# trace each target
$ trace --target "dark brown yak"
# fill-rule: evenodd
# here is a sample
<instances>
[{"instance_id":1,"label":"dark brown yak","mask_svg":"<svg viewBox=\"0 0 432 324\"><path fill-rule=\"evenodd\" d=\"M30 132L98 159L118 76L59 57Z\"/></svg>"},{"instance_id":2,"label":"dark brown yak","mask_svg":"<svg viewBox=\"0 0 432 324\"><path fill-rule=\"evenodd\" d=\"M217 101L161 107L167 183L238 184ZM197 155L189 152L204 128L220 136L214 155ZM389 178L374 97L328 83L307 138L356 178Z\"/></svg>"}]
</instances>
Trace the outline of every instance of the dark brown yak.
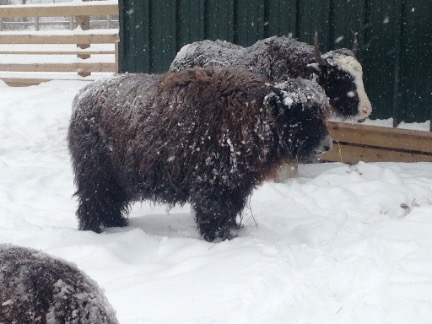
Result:
<instances>
[{"instance_id":1,"label":"dark brown yak","mask_svg":"<svg viewBox=\"0 0 432 324\"><path fill-rule=\"evenodd\" d=\"M270 84L264 76L244 70L235 70L224 68L193 69L159 75L139 74L126 74L95 82L82 90L75 99L68 137L77 187L79 228L83 230L101 231L104 227L123 226L127 224L125 213L130 202L147 199L172 205L191 202L200 233L209 241L232 238L237 227L236 217L242 210L247 198L255 187L285 161L309 161L331 147L331 140L325 124L329 109L328 100L324 92L315 82L300 79Z\"/></svg>"},{"instance_id":2,"label":"dark brown yak","mask_svg":"<svg viewBox=\"0 0 432 324\"><path fill-rule=\"evenodd\" d=\"M61 260L53 258L46 254L36 250L4 244L0 244L0 323L30 323L35 324L39 323L100 324L115 324L119 323L112 308L96 283L73 265Z\"/></svg>"}]
</instances>

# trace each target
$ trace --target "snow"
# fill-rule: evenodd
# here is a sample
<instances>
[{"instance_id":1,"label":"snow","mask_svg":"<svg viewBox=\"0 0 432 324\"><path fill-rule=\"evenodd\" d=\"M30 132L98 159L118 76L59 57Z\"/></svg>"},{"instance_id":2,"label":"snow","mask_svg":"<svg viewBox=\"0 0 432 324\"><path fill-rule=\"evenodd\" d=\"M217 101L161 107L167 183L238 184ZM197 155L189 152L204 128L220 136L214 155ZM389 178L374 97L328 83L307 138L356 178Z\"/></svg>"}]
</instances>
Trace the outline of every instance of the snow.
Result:
<instances>
[{"instance_id":1,"label":"snow","mask_svg":"<svg viewBox=\"0 0 432 324\"><path fill-rule=\"evenodd\" d=\"M7 31L1 31L0 36L30 36L28 37L35 36L53 36L51 37L60 36L81 36L88 35L86 36L95 35L110 35L114 36L118 35L118 29L113 28L111 29L96 29L84 30L79 27L72 30L64 30L29 30Z\"/></svg>"},{"instance_id":2,"label":"snow","mask_svg":"<svg viewBox=\"0 0 432 324\"><path fill-rule=\"evenodd\" d=\"M26 6L31 7L35 9L44 8L53 6L58 7L66 7L79 6L79 7L83 6L88 6L88 5L92 6L96 5L99 6L114 5L118 5L118 0L105 0L100 2L96 1L69 0L67 1L64 0L60 1L50 0L52 1L46 0L40 0L39 3L30 0ZM11 7L16 6L16 3L10 5L2 5L2 8L7 9ZM20 4L22 3L17 3Z\"/></svg>"},{"instance_id":3,"label":"snow","mask_svg":"<svg viewBox=\"0 0 432 324\"><path fill-rule=\"evenodd\" d=\"M129 227L111 229L102 234L77 231L73 178L65 139L74 95L88 82L82 81L53 81L28 88L12 88L0 83L0 243L10 243L35 248L75 263L103 288L121 323L424 323L432 323L432 163L362 163L352 166L336 163L299 166L299 177L281 184L265 183L254 192L243 214L244 227L237 239L214 244L204 242L197 233L189 206L169 208L145 202L138 203L131 208Z\"/></svg>"},{"instance_id":4,"label":"snow","mask_svg":"<svg viewBox=\"0 0 432 324\"><path fill-rule=\"evenodd\" d=\"M430 121L418 122L407 123L402 121L397 126L397 128L404 129L420 131L430 131ZM365 125L385 127L393 127L393 118L389 118L387 119L367 119L361 124ZM334 121L338 122L343 121L347 123L357 123L356 121L350 120L342 120L344 119L338 117L332 116L331 120Z\"/></svg>"}]
</instances>

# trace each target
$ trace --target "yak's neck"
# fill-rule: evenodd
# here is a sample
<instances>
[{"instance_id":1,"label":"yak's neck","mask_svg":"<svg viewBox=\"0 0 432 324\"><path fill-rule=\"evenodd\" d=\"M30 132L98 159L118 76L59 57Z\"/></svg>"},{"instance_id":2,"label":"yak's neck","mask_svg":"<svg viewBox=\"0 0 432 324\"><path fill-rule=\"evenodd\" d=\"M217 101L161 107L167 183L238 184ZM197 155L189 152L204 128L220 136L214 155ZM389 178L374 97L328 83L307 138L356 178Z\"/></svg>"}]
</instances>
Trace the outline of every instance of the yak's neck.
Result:
<instances>
[{"instance_id":1,"label":"yak's neck","mask_svg":"<svg viewBox=\"0 0 432 324\"><path fill-rule=\"evenodd\" d=\"M289 37L271 37L256 43L250 47L248 52L254 54L247 58L257 66L258 71L257 72L265 74L273 80L286 80L292 78L302 77L307 79L311 79L313 74L307 66L311 63L315 62L314 50L312 46ZM261 61L264 64L256 64Z\"/></svg>"}]
</instances>

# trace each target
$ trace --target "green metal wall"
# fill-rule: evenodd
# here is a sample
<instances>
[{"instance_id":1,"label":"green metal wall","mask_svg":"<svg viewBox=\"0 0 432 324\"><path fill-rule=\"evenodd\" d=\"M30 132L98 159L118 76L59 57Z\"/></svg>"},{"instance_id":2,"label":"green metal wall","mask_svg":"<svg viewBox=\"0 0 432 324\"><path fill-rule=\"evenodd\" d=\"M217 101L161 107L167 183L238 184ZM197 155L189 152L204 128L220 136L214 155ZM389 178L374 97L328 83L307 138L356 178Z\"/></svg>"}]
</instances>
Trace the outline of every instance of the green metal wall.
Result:
<instances>
[{"instance_id":1,"label":"green metal wall","mask_svg":"<svg viewBox=\"0 0 432 324\"><path fill-rule=\"evenodd\" d=\"M359 58L364 68L366 88L374 108L372 118L387 118L394 117L395 124L400 121L413 122L422 122L432 119L432 0L119 0L120 12L120 71L125 72L159 72L166 71L177 52L184 44L203 39L223 39L242 45L250 45L257 40L274 35L291 35L311 44L314 31L319 30L322 51L343 47L351 47L351 30L358 31L360 49Z\"/></svg>"}]
</instances>

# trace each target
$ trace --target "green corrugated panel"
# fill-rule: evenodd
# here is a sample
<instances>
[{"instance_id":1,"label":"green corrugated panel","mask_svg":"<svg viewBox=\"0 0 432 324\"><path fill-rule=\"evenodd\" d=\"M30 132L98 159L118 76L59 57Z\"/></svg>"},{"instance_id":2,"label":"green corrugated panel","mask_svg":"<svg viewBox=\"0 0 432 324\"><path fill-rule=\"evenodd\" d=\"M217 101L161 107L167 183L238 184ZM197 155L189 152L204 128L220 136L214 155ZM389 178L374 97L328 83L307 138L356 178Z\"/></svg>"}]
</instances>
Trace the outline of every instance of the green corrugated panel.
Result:
<instances>
[{"instance_id":1,"label":"green corrugated panel","mask_svg":"<svg viewBox=\"0 0 432 324\"><path fill-rule=\"evenodd\" d=\"M177 49L184 45L195 41L205 39L205 0L178 0L177 7Z\"/></svg>"},{"instance_id":2,"label":"green corrugated panel","mask_svg":"<svg viewBox=\"0 0 432 324\"><path fill-rule=\"evenodd\" d=\"M267 36L279 35L279 36L291 34L296 37L296 32L297 0L270 0L268 3L268 19L264 22L267 27Z\"/></svg>"},{"instance_id":3,"label":"green corrugated panel","mask_svg":"<svg viewBox=\"0 0 432 324\"><path fill-rule=\"evenodd\" d=\"M366 5L364 0L349 1L345 0L333 0L331 8L330 17L331 22L330 29L330 49L343 48L352 48L353 42L353 31L358 33L359 48L360 50L359 54L361 54L361 50L364 46L364 35L365 27L364 23L365 15L365 9Z\"/></svg>"},{"instance_id":4,"label":"green corrugated panel","mask_svg":"<svg viewBox=\"0 0 432 324\"><path fill-rule=\"evenodd\" d=\"M127 71L136 72L149 71L149 67L151 66L151 36L150 31L151 21L149 14L151 11L151 0L124 0L119 2L120 16L120 37L121 41L120 52L120 71Z\"/></svg>"},{"instance_id":5,"label":"green corrugated panel","mask_svg":"<svg viewBox=\"0 0 432 324\"><path fill-rule=\"evenodd\" d=\"M237 0L236 16L237 26L237 37L236 42L241 45L246 46L253 44L257 40L265 37L264 29L265 31L265 19L264 0L257 0L253 1L249 0Z\"/></svg>"},{"instance_id":6,"label":"green corrugated panel","mask_svg":"<svg viewBox=\"0 0 432 324\"><path fill-rule=\"evenodd\" d=\"M330 0L300 0L298 3L299 8L297 27L297 35L300 40L308 43L312 43L315 30L319 31L321 49L323 52L329 50L330 30Z\"/></svg>"},{"instance_id":7,"label":"green corrugated panel","mask_svg":"<svg viewBox=\"0 0 432 324\"><path fill-rule=\"evenodd\" d=\"M205 10L206 14L205 31L205 38L214 40L219 39L226 40L231 42L235 42L235 27L236 23L235 18L235 12L236 0L208 0L206 2L206 6Z\"/></svg>"},{"instance_id":8,"label":"green corrugated panel","mask_svg":"<svg viewBox=\"0 0 432 324\"><path fill-rule=\"evenodd\" d=\"M173 58L177 52L177 1L173 0L174 1L152 1L151 12L151 18L152 24L150 29L152 37L151 58L151 72L163 72L167 70Z\"/></svg>"},{"instance_id":9,"label":"green corrugated panel","mask_svg":"<svg viewBox=\"0 0 432 324\"><path fill-rule=\"evenodd\" d=\"M400 29L400 0L381 0L369 2L366 12L366 21L367 25L365 37L366 38L364 64L364 75L366 87L369 91L368 95L372 103L374 109L373 118L387 118L391 117L398 103L395 99L397 95L397 87L398 71L399 67L398 60Z\"/></svg>"},{"instance_id":10,"label":"green corrugated panel","mask_svg":"<svg viewBox=\"0 0 432 324\"><path fill-rule=\"evenodd\" d=\"M399 119L407 122L420 121L425 121L431 118L432 104L432 23L431 19L432 7L432 1L416 0L407 0L403 2L402 13L402 32L400 59L401 67L401 78L399 87L401 102L399 108Z\"/></svg>"}]
</instances>

